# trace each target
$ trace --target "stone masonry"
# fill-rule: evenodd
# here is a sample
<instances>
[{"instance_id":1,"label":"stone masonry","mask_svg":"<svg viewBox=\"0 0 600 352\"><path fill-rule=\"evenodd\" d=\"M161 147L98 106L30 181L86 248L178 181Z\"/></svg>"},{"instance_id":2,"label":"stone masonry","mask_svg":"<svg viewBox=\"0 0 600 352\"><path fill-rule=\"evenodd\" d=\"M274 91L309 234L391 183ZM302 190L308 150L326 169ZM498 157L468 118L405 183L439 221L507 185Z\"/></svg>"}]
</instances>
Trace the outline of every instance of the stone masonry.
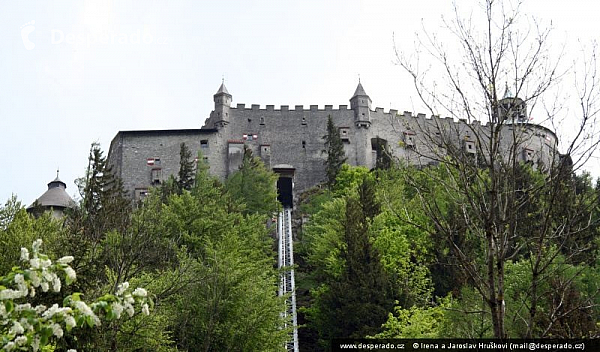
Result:
<instances>
[{"instance_id":1,"label":"stone masonry","mask_svg":"<svg viewBox=\"0 0 600 352\"><path fill-rule=\"evenodd\" d=\"M259 105L231 104L233 98L223 83L214 96L215 107L201 129L133 131L120 131L114 138L109 149L109 160L117 176L121 177L127 190L136 198L144 197L149 188L178 173L180 144L184 141L194 155L200 150L212 174L223 180L237 170L241 162L244 146L251 149L254 155L261 157L265 164L283 177L293 177L294 193L301 192L324 181L326 155L323 151L328 115L340 130L348 164L374 168L379 144L395 159L422 166L438 163L445 148L451 145L474 157L485 157L485 141L489 132L488 125L437 117L428 118L423 114L401 113L392 109L386 112L381 108L371 109L371 100L359 82L349 105L341 105L335 109L329 104L320 110L316 104L306 108L300 105L275 107L271 104L261 109ZM519 99L507 95L502 101L506 112L503 118L507 125L502 130L502 144L508 154L512 152L519 160L532 162L538 165L549 165L556 157L557 138L554 132L542 126L527 123L525 104Z\"/></svg>"}]
</instances>

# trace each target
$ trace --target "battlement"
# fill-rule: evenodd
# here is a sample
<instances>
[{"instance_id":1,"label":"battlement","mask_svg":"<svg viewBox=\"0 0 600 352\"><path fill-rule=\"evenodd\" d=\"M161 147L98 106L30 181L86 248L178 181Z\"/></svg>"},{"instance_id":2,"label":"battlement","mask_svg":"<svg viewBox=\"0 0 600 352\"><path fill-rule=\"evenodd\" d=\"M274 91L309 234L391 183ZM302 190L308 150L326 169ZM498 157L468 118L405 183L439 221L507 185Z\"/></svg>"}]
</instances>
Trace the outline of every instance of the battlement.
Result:
<instances>
[{"instance_id":1,"label":"battlement","mask_svg":"<svg viewBox=\"0 0 600 352\"><path fill-rule=\"evenodd\" d=\"M250 104L250 107L247 107L245 103L237 103L235 107L231 107L232 110L244 110L273 112L274 111L301 111L305 112L330 111L343 111L352 110L352 108L349 108L347 104L340 104L336 110L333 105L327 104L320 108L319 105L314 105L312 104L307 107L303 105L294 105L294 109L290 109L290 105L280 105L278 108L274 105L269 104L262 108L260 104ZM394 116L398 114L398 109L390 109L386 112L384 108L378 107L373 110L369 111L379 114L389 114ZM418 114L419 117L424 116L424 114ZM409 112L405 112L406 114L412 114Z\"/></svg>"}]
</instances>

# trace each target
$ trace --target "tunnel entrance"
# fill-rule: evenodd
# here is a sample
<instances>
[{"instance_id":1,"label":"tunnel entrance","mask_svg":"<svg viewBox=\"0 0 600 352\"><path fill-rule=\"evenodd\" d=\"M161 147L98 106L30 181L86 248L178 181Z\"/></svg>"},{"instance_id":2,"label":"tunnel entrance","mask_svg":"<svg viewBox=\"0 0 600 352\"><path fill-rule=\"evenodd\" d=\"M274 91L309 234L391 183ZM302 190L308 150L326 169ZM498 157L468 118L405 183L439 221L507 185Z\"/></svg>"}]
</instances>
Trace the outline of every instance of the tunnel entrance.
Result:
<instances>
[{"instance_id":1,"label":"tunnel entrance","mask_svg":"<svg viewBox=\"0 0 600 352\"><path fill-rule=\"evenodd\" d=\"M273 167L273 171L279 175L277 182L277 186L278 200L284 208L293 208L293 178L295 169L293 166L285 164L281 164Z\"/></svg>"},{"instance_id":2,"label":"tunnel entrance","mask_svg":"<svg viewBox=\"0 0 600 352\"><path fill-rule=\"evenodd\" d=\"M282 204L284 208L292 208L293 206L292 180L293 178L280 176L277 182L278 201Z\"/></svg>"}]
</instances>

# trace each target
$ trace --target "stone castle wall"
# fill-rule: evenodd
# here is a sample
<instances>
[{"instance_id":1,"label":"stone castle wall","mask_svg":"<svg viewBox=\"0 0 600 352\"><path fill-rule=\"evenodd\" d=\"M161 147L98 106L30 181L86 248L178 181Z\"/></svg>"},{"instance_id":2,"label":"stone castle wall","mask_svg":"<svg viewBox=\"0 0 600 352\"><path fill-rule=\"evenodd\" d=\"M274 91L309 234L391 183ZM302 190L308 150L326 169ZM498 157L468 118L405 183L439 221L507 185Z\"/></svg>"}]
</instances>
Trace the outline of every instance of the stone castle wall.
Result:
<instances>
[{"instance_id":1,"label":"stone castle wall","mask_svg":"<svg viewBox=\"0 0 600 352\"><path fill-rule=\"evenodd\" d=\"M267 166L275 169L283 165L294 168L294 191L300 192L325 181L325 156L323 152L328 116L332 117L334 123L340 130L348 163L374 168L376 159L375 140L384 140L388 150L394 158L418 165L426 165L438 162L445 148L450 145L481 157L485 157L489 130L489 125L481 125L476 121L470 124L448 118L428 117L423 114L414 115L408 111L400 114L395 110L385 111L381 108L370 109L370 100L359 83L361 95L356 99L356 93L350 109L346 104L334 109L332 105L282 107L238 104L230 107L231 96L223 86L215 96L215 108L201 129L145 131L121 131L112 141L108 157L117 175L121 177L127 190L138 197L157 181L165 180L170 175L176 175L179 169L179 152L181 143L185 142L194 155L200 150L209 164L211 174L223 179L238 169L242 159L243 146L250 148L255 156L260 156ZM520 160L549 163L555 158L557 141L554 133L544 127L525 123L504 126L501 146L507 154L513 151ZM148 159L160 159L160 164L149 165ZM518 140L518 148L512 148L516 136L524 140Z\"/></svg>"}]
</instances>

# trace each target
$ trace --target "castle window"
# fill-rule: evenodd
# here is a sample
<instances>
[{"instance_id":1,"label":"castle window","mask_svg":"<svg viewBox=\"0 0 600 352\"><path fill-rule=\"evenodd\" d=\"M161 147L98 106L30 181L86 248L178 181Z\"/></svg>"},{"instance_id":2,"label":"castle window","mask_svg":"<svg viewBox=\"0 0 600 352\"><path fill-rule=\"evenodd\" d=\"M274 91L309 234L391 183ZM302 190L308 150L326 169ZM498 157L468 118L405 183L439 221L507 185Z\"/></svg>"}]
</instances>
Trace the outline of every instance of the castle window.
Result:
<instances>
[{"instance_id":1,"label":"castle window","mask_svg":"<svg viewBox=\"0 0 600 352\"><path fill-rule=\"evenodd\" d=\"M464 147L466 153L474 154L476 153L475 142L471 141L465 141Z\"/></svg>"},{"instance_id":2,"label":"castle window","mask_svg":"<svg viewBox=\"0 0 600 352\"><path fill-rule=\"evenodd\" d=\"M524 148L523 151L523 160L526 162L533 162L534 156L534 151L530 149Z\"/></svg>"},{"instance_id":3,"label":"castle window","mask_svg":"<svg viewBox=\"0 0 600 352\"><path fill-rule=\"evenodd\" d=\"M140 201L144 199L148 194L148 189L146 188L136 188L134 194L135 200Z\"/></svg>"},{"instance_id":4,"label":"castle window","mask_svg":"<svg viewBox=\"0 0 600 352\"><path fill-rule=\"evenodd\" d=\"M349 142L349 128L347 127L340 127L339 130L341 140L345 142Z\"/></svg>"},{"instance_id":5,"label":"castle window","mask_svg":"<svg viewBox=\"0 0 600 352\"><path fill-rule=\"evenodd\" d=\"M153 168L151 171L151 184L154 185L158 185L161 183L162 179L162 172L161 168Z\"/></svg>"},{"instance_id":6,"label":"castle window","mask_svg":"<svg viewBox=\"0 0 600 352\"><path fill-rule=\"evenodd\" d=\"M406 148L409 149L414 149L415 147L415 133L412 131L405 131L404 134L404 143Z\"/></svg>"},{"instance_id":7,"label":"castle window","mask_svg":"<svg viewBox=\"0 0 600 352\"><path fill-rule=\"evenodd\" d=\"M200 141L200 148L203 149L208 149L208 140L206 139L204 139Z\"/></svg>"},{"instance_id":8,"label":"castle window","mask_svg":"<svg viewBox=\"0 0 600 352\"><path fill-rule=\"evenodd\" d=\"M307 123L306 122L306 118L304 117L302 117L302 125L306 125Z\"/></svg>"},{"instance_id":9,"label":"castle window","mask_svg":"<svg viewBox=\"0 0 600 352\"><path fill-rule=\"evenodd\" d=\"M260 124L263 125L265 124L265 120L264 117L260 117Z\"/></svg>"},{"instance_id":10,"label":"castle window","mask_svg":"<svg viewBox=\"0 0 600 352\"><path fill-rule=\"evenodd\" d=\"M302 143L302 148L306 148L306 141L303 140Z\"/></svg>"}]
</instances>

